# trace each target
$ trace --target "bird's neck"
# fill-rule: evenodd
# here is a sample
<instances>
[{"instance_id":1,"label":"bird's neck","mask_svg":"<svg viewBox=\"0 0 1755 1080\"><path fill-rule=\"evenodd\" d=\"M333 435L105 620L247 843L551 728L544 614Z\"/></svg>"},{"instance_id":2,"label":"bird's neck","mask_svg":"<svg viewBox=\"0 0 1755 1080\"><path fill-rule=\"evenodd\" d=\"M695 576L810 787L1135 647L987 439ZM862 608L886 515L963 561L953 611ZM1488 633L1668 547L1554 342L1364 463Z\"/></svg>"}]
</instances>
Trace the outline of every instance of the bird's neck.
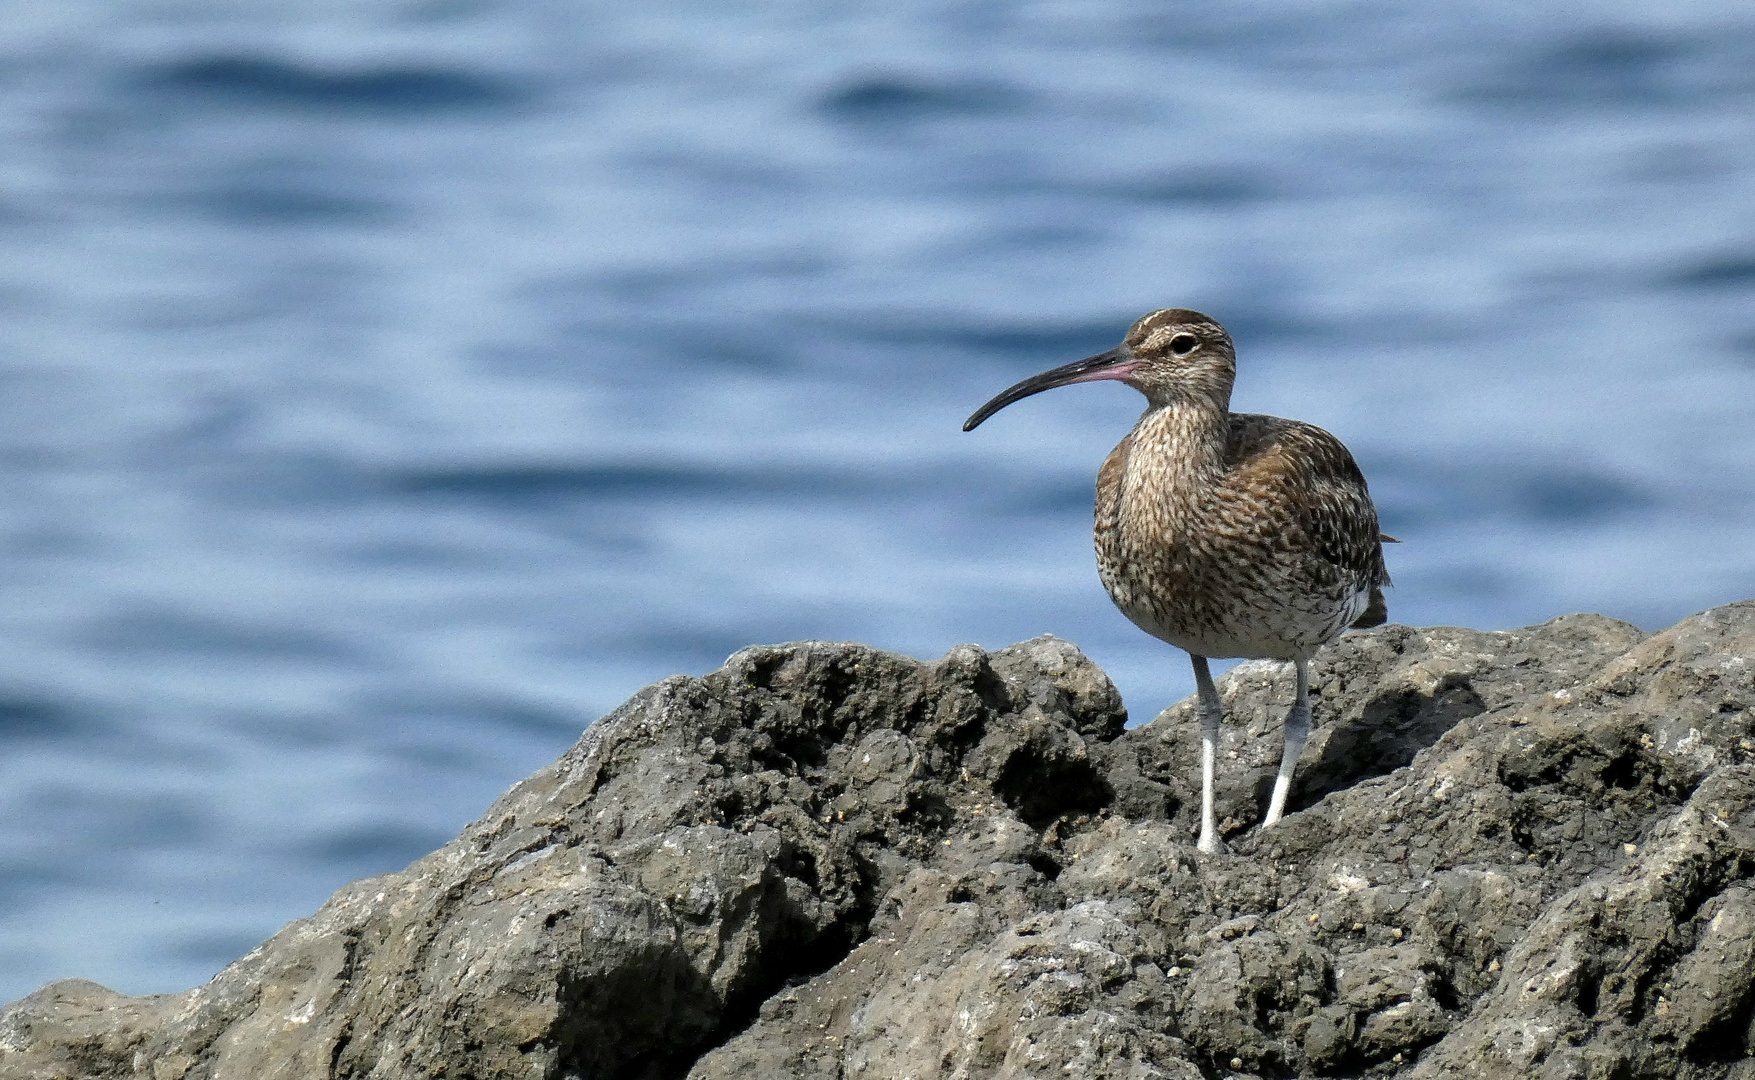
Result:
<instances>
[{"instance_id":1,"label":"bird's neck","mask_svg":"<svg viewBox=\"0 0 1755 1080\"><path fill-rule=\"evenodd\" d=\"M1177 399L1151 405L1135 425L1133 451L1142 466L1150 461L1149 471L1159 478L1157 482L1173 488L1189 488L1212 484L1223 471L1230 426L1230 413L1225 403L1202 397Z\"/></svg>"}]
</instances>

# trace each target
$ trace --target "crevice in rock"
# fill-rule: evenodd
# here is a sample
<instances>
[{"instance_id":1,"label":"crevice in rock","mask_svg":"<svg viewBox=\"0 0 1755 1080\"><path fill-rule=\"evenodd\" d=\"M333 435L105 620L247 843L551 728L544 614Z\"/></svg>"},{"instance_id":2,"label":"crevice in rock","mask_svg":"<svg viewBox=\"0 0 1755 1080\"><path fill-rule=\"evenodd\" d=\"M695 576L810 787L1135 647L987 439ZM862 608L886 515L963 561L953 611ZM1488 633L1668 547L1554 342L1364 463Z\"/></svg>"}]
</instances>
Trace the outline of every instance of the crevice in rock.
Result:
<instances>
[{"instance_id":1,"label":"crevice in rock","mask_svg":"<svg viewBox=\"0 0 1755 1080\"><path fill-rule=\"evenodd\" d=\"M794 944L784 949L770 948L764 958L774 953L770 974L763 982L728 1001L716 1032L695 1052L697 1057L725 1043L748 1028L757 1019L761 1005L772 996L789 988L801 986L832 968L848 955L857 944L867 936L867 922L862 920L859 924L838 924L813 940Z\"/></svg>"},{"instance_id":2,"label":"crevice in rock","mask_svg":"<svg viewBox=\"0 0 1755 1080\"><path fill-rule=\"evenodd\" d=\"M1531 800L1521 797L1514 801L1509 818L1509 834L1513 842L1518 848L1527 853L1534 853L1538 844L1534 829L1536 815Z\"/></svg>"},{"instance_id":3,"label":"crevice in rock","mask_svg":"<svg viewBox=\"0 0 1755 1080\"><path fill-rule=\"evenodd\" d=\"M1726 863L1712 866L1704 872L1688 881L1679 906L1676 920L1678 927L1690 923L1706 904L1724 893L1733 883L1746 880L1755 875L1755 864L1740 856L1733 856Z\"/></svg>"},{"instance_id":4,"label":"crevice in rock","mask_svg":"<svg viewBox=\"0 0 1755 1080\"><path fill-rule=\"evenodd\" d=\"M941 792L930 788L922 789L917 788L909 791L906 797L905 804L897 814L898 821L923 833L939 834L955 820L955 812Z\"/></svg>"},{"instance_id":5,"label":"crevice in rock","mask_svg":"<svg viewBox=\"0 0 1755 1080\"><path fill-rule=\"evenodd\" d=\"M1755 1047L1755 992L1745 992L1742 999L1728 1016L1696 1033L1685 1049L1686 1059L1698 1065L1726 1064L1745 1059Z\"/></svg>"},{"instance_id":6,"label":"crevice in rock","mask_svg":"<svg viewBox=\"0 0 1755 1080\"><path fill-rule=\"evenodd\" d=\"M356 1070L349 1065L344 1070L343 1057L352 1040L352 1029L351 1025L343 1027L331 1049L328 1071L329 1080L345 1080L356 1075Z\"/></svg>"},{"instance_id":7,"label":"crevice in rock","mask_svg":"<svg viewBox=\"0 0 1755 1080\"><path fill-rule=\"evenodd\" d=\"M673 1018L692 1000L707 1022L690 1036L658 1039L659 1049L645 1051L609 1069L593 1063L592 1054L600 1050L576 1038L561 1045L558 1063L565 1074L617 1080L682 1080L702 1057L725 1045L759 1021L763 1003L787 989L803 985L837 965L868 936L877 907L878 869L858 854L852 856L852 899L837 919L819 931L811 931L808 918L789 904L779 913L790 925L762 944L759 975L718 1002L712 988L684 961L680 989L666 1011ZM811 887L811 893L820 896L818 861L813 853L789 846L775 869ZM628 989L635 994L651 994L651 986ZM571 1004L588 1010L590 1005L582 1001ZM599 999L619 996L612 992L598 995Z\"/></svg>"},{"instance_id":8,"label":"crevice in rock","mask_svg":"<svg viewBox=\"0 0 1755 1080\"><path fill-rule=\"evenodd\" d=\"M1002 677L992 669L991 665L984 662L975 676L971 688L984 706L995 715L1002 714L1012 711L1014 705L1009 688Z\"/></svg>"},{"instance_id":9,"label":"crevice in rock","mask_svg":"<svg viewBox=\"0 0 1755 1080\"><path fill-rule=\"evenodd\" d=\"M1463 1011L1464 1007L1461 996L1450 973L1448 971L1439 973L1430 986L1430 991L1435 1002L1447 1013L1457 1013ZM1591 1013L1595 1011L1593 1006Z\"/></svg>"},{"instance_id":10,"label":"crevice in rock","mask_svg":"<svg viewBox=\"0 0 1755 1080\"><path fill-rule=\"evenodd\" d=\"M780 872L803 883L814 893L819 891L820 880L815 855L794 845L788 844L784 849L777 865Z\"/></svg>"},{"instance_id":11,"label":"crevice in rock","mask_svg":"<svg viewBox=\"0 0 1755 1080\"><path fill-rule=\"evenodd\" d=\"M814 734L795 734L773 733L772 754L789 766L785 771L797 773L810 769L821 769L827 757L825 742Z\"/></svg>"},{"instance_id":12,"label":"crevice in rock","mask_svg":"<svg viewBox=\"0 0 1755 1080\"><path fill-rule=\"evenodd\" d=\"M764 950L764 961L769 961L769 974L760 983L726 1000L713 1027L692 1045L631 1063L630 1068L613 1074L612 1080L683 1080L700 1058L731 1041L758 1021L762 1004L774 995L806 983L837 965L868 935L869 915L855 923L838 923L814 939L782 946L771 945Z\"/></svg>"},{"instance_id":13,"label":"crevice in rock","mask_svg":"<svg viewBox=\"0 0 1755 1080\"><path fill-rule=\"evenodd\" d=\"M1640 756L1635 752L1626 752L1611 760L1599 775L1603 783L1607 786L1624 790L1636 790L1642 786L1643 772L1640 768Z\"/></svg>"},{"instance_id":14,"label":"crevice in rock","mask_svg":"<svg viewBox=\"0 0 1755 1080\"><path fill-rule=\"evenodd\" d=\"M342 943L343 955L342 961L336 976L337 981L345 984L351 982L359 966L362 937L358 930L350 930L344 934Z\"/></svg>"},{"instance_id":15,"label":"crevice in rock","mask_svg":"<svg viewBox=\"0 0 1755 1080\"><path fill-rule=\"evenodd\" d=\"M1629 1005L1628 1015L1631 1022L1638 1025L1651 1010L1656 998L1653 989L1661 975L1668 969L1668 964L1654 958L1636 977Z\"/></svg>"},{"instance_id":16,"label":"crevice in rock","mask_svg":"<svg viewBox=\"0 0 1755 1080\"><path fill-rule=\"evenodd\" d=\"M1089 759L1068 759L1045 756L1033 745L1025 745L1010 754L993 782L993 790L1023 821L1040 830L1063 815L1094 812L1108 806L1115 796L1110 784Z\"/></svg>"},{"instance_id":17,"label":"crevice in rock","mask_svg":"<svg viewBox=\"0 0 1755 1080\"><path fill-rule=\"evenodd\" d=\"M791 656L789 652L777 650L768 651L751 661L745 677L748 687L772 691L776 677Z\"/></svg>"},{"instance_id":18,"label":"crevice in rock","mask_svg":"<svg viewBox=\"0 0 1755 1080\"><path fill-rule=\"evenodd\" d=\"M1484 701L1464 677L1451 675L1430 693L1403 687L1381 695L1366 703L1359 718L1341 723L1330 732L1318 761L1301 769L1289 804L1292 811L1308 809L1327 795L1410 764L1420 751L1434 744L1457 723L1487 711Z\"/></svg>"},{"instance_id":19,"label":"crevice in rock","mask_svg":"<svg viewBox=\"0 0 1755 1080\"><path fill-rule=\"evenodd\" d=\"M982 741L988 730L987 717L984 711L972 710L973 715L950 730L948 743L955 759L960 762Z\"/></svg>"},{"instance_id":20,"label":"crevice in rock","mask_svg":"<svg viewBox=\"0 0 1755 1080\"><path fill-rule=\"evenodd\" d=\"M1587 1018L1595 1017L1599 1009L1602 975L1598 965L1593 963L1585 966L1580 973L1575 994L1575 1004L1581 1014Z\"/></svg>"}]
</instances>

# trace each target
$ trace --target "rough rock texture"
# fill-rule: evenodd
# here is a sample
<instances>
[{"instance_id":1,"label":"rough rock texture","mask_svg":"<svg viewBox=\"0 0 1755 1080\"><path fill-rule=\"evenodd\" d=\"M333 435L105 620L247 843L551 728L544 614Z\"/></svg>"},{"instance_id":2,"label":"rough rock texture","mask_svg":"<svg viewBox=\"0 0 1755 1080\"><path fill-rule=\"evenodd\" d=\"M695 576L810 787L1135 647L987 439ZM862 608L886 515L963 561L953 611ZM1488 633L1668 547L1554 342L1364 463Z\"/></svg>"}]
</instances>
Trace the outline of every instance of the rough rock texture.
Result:
<instances>
[{"instance_id":1,"label":"rough rock texture","mask_svg":"<svg viewBox=\"0 0 1755 1080\"><path fill-rule=\"evenodd\" d=\"M642 691L554 764L513 789L453 843L399 873L355 883L195 991L131 999L81 981L58 982L0 1012L0 1077L303 1078L774 1078L1181 1077L1326 1075L1755 1078L1755 601L1709 611L1653 637L1601 616L1571 616L1509 633L1391 626L1347 636L1312 667L1318 728L1301 763L1293 813L1271 833L1255 829L1276 760L1290 674L1270 664L1245 664L1220 681L1230 720L1220 758L1228 854L1195 852L1196 728L1188 702L1130 732L1111 683L1070 645L1047 637L990 654L965 646L927 664L849 644L748 648L705 679L672 678Z\"/></svg>"}]
</instances>

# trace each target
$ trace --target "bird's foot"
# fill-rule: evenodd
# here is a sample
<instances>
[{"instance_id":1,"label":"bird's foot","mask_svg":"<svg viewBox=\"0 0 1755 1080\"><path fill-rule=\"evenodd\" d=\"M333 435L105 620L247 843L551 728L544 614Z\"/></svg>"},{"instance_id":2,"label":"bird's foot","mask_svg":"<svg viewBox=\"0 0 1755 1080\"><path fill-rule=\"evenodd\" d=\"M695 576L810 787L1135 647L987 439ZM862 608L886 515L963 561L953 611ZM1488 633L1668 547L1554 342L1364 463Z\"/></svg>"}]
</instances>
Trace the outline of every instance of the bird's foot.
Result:
<instances>
[{"instance_id":1,"label":"bird's foot","mask_svg":"<svg viewBox=\"0 0 1755 1080\"><path fill-rule=\"evenodd\" d=\"M1215 834L1203 834L1197 844L1197 851L1206 854L1222 854L1228 851L1227 847Z\"/></svg>"}]
</instances>

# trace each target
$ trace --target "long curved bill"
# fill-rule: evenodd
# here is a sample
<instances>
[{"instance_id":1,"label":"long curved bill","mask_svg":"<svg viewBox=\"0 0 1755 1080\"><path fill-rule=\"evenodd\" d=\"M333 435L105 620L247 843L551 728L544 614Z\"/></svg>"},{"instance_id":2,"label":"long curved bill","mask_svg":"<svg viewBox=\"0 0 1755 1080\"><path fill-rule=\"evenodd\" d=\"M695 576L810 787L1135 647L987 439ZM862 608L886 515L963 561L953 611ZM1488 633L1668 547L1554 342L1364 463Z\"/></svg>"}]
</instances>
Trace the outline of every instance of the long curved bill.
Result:
<instances>
[{"instance_id":1,"label":"long curved bill","mask_svg":"<svg viewBox=\"0 0 1755 1080\"><path fill-rule=\"evenodd\" d=\"M1123 346L1107 352L1055 368L1022 381L1004 391L989 401L968 418L963 427L964 432L972 430L998 411L1019 400L1047 390L1075 383L1126 378L1138 366L1131 353Z\"/></svg>"}]
</instances>

